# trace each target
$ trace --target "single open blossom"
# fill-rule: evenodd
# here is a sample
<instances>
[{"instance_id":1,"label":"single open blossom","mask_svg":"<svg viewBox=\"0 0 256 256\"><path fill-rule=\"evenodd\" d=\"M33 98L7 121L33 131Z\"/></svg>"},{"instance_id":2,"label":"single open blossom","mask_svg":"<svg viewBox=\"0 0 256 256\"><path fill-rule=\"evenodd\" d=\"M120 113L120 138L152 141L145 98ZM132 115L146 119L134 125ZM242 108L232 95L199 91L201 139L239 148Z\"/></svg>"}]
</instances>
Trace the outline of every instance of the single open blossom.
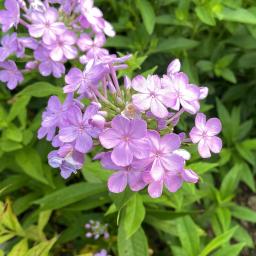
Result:
<instances>
[{"instance_id":1,"label":"single open blossom","mask_svg":"<svg viewBox=\"0 0 256 256\"><path fill-rule=\"evenodd\" d=\"M133 104L141 110L144 111L151 109L150 110L155 116L160 118L164 118L168 116L168 112L167 107L169 107L171 102L168 98L169 90L169 88L161 88L161 82L159 77L157 76L150 76L146 79L142 76L138 76L132 80L132 88L140 93L132 95L132 98Z\"/></svg>"},{"instance_id":2,"label":"single open blossom","mask_svg":"<svg viewBox=\"0 0 256 256\"><path fill-rule=\"evenodd\" d=\"M0 81L7 83L7 87L11 90L15 89L17 85L23 81L23 79L24 79L22 74L18 69L15 63L16 62L9 60L11 61L0 62Z\"/></svg>"},{"instance_id":3,"label":"single open blossom","mask_svg":"<svg viewBox=\"0 0 256 256\"><path fill-rule=\"evenodd\" d=\"M94 1L92 0L85 0L80 2L81 12L82 14L80 18L80 22L82 26L86 28L91 27L94 31L96 33L100 33L104 32L107 35L111 37L115 36L115 32L111 24L105 20L103 18L103 13L98 8L94 6Z\"/></svg>"},{"instance_id":4,"label":"single open blossom","mask_svg":"<svg viewBox=\"0 0 256 256\"><path fill-rule=\"evenodd\" d=\"M39 72L40 72L42 76L49 76L51 73L54 77L59 78L65 73L65 67L63 63L61 62L53 61L50 57L50 51L45 48L41 46L39 46L34 53L35 59L39 61L40 61L39 66Z\"/></svg>"},{"instance_id":5,"label":"single open blossom","mask_svg":"<svg viewBox=\"0 0 256 256\"><path fill-rule=\"evenodd\" d=\"M66 31L66 32L57 37L56 40L51 42L51 43L48 47L50 50L50 56L53 61L61 61L65 59L63 58L69 59L73 59L77 56L78 52L75 46L74 45L76 42L76 34L70 31Z\"/></svg>"},{"instance_id":6,"label":"single open blossom","mask_svg":"<svg viewBox=\"0 0 256 256\"><path fill-rule=\"evenodd\" d=\"M60 168L61 172L61 176L65 179L69 178L72 174L77 172L77 170L81 168L84 162L84 155L81 153L74 150L72 145L66 144L58 150L50 152L48 156L48 161L50 166L54 168Z\"/></svg>"},{"instance_id":7,"label":"single open blossom","mask_svg":"<svg viewBox=\"0 0 256 256\"><path fill-rule=\"evenodd\" d=\"M79 108L71 110L68 117L69 125L65 127L61 127L59 134L59 138L61 142L68 143L74 143L74 149L82 153L86 153L92 149L93 143L92 137L97 138L101 131L101 128L93 123L93 117L98 114L99 109L97 105L91 104L93 105L88 106L83 114Z\"/></svg>"},{"instance_id":8,"label":"single open blossom","mask_svg":"<svg viewBox=\"0 0 256 256\"><path fill-rule=\"evenodd\" d=\"M183 73L177 73L171 77L165 76L162 80L162 85L170 90L169 95L170 102L169 103L171 108L177 111L179 110L181 105L189 114L194 114L199 110L200 106L199 102L200 96L200 91L199 87L195 86L196 85L189 84L188 77Z\"/></svg>"},{"instance_id":9,"label":"single open blossom","mask_svg":"<svg viewBox=\"0 0 256 256\"><path fill-rule=\"evenodd\" d=\"M5 0L5 3L4 3L6 10L0 10L0 24L2 24L2 31L5 32L6 32L11 28L18 25L20 16L20 8L18 2L15 0Z\"/></svg>"},{"instance_id":10,"label":"single open blossom","mask_svg":"<svg viewBox=\"0 0 256 256\"><path fill-rule=\"evenodd\" d=\"M76 68L72 68L68 73L65 78L65 82L68 84L64 87L64 92L66 93L70 92L74 92L78 89L78 93L82 94L83 93L89 93L89 88L92 87L96 87L100 79L102 79L103 75L106 73L106 69L103 65L99 64L98 65L94 65L94 61L90 61L86 66L85 70L82 72L80 69Z\"/></svg>"},{"instance_id":11,"label":"single open blossom","mask_svg":"<svg viewBox=\"0 0 256 256\"><path fill-rule=\"evenodd\" d=\"M147 156L148 152L148 140L146 139L147 131L147 125L144 120L136 119L130 120L118 114L111 122L111 127L113 128L108 128L100 134L99 139L103 147L109 149L113 148L111 155L111 159L116 165L123 166L127 166L131 164L135 157L138 159L141 159Z\"/></svg>"},{"instance_id":12,"label":"single open blossom","mask_svg":"<svg viewBox=\"0 0 256 256\"><path fill-rule=\"evenodd\" d=\"M58 18L58 14L57 10L53 8L48 8L44 13L38 12L32 12L30 16L32 21L32 23L29 27L29 32L32 37L38 38L42 37L43 38L43 42L47 44L51 44L51 42L55 41L57 37L57 35L62 35L65 31L66 29L64 23L60 22L57 22Z\"/></svg>"},{"instance_id":13,"label":"single open blossom","mask_svg":"<svg viewBox=\"0 0 256 256\"><path fill-rule=\"evenodd\" d=\"M108 152L103 154L101 158L101 162L102 166L106 169L113 170L116 172L110 176L108 180L108 185L109 191L110 191L114 193L119 193L124 191L127 185L128 185L131 190L134 191L138 191L142 189L146 186L146 184L143 180L143 169L140 165L140 161L135 159L133 161L129 166L123 167L117 165L112 161L111 156L111 152Z\"/></svg>"},{"instance_id":14,"label":"single open blossom","mask_svg":"<svg viewBox=\"0 0 256 256\"><path fill-rule=\"evenodd\" d=\"M199 153L203 158L207 158L211 156L211 152L215 153L219 153L221 151L222 147L222 140L218 137L217 136L220 132L222 128L221 121L217 118L210 118L207 122L206 120L206 116L202 113L198 113L196 116L195 123L195 127L193 127L190 133L190 137L193 143L198 143L198 149Z\"/></svg>"},{"instance_id":15,"label":"single open blossom","mask_svg":"<svg viewBox=\"0 0 256 256\"><path fill-rule=\"evenodd\" d=\"M173 134L166 134L161 138L158 132L154 131L148 131L148 137L150 142L150 146L149 154L148 158L144 159L144 162L148 165L150 165L150 174L155 181L162 180L164 175L166 171L170 171L182 169L185 163L184 159L180 156L174 153L174 151L179 150L181 143L180 138L177 134L171 133Z\"/></svg>"},{"instance_id":16,"label":"single open blossom","mask_svg":"<svg viewBox=\"0 0 256 256\"><path fill-rule=\"evenodd\" d=\"M46 136L47 140L51 141L55 135L56 129L57 127L61 127L66 125L67 123L68 125L67 116L70 114L67 112L72 111L73 108L77 108L72 94L69 94L66 99L64 103L62 104L57 96L51 96L49 100L48 101L47 109L43 113L42 119L42 123L41 127L38 131L38 138L40 139Z\"/></svg>"},{"instance_id":17,"label":"single open blossom","mask_svg":"<svg viewBox=\"0 0 256 256\"><path fill-rule=\"evenodd\" d=\"M174 169L171 171L166 171L164 175L160 180L156 181L149 176L149 174L146 178L147 182L149 183L148 190L149 195L153 198L157 198L161 196L163 189L164 185L166 187L168 191L173 193L180 189L182 186L183 182L193 183L197 183L199 178L197 174L191 170L184 169L180 168L181 169Z\"/></svg>"},{"instance_id":18,"label":"single open blossom","mask_svg":"<svg viewBox=\"0 0 256 256\"><path fill-rule=\"evenodd\" d=\"M6 60L10 55L14 53L18 50L18 47L17 34L15 33L11 34L7 34L4 36L3 37L1 41L0 52L0 62L2 62Z\"/></svg>"},{"instance_id":19,"label":"single open blossom","mask_svg":"<svg viewBox=\"0 0 256 256\"><path fill-rule=\"evenodd\" d=\"M108 50L102 48L106 40L104 34L96 34L95 38L93 40L89 35L85 34L82 34L79 39L78 38L77 44L81 50L86 52L86 58L87 56L88 60L98 58L101 56L108 55Z\"/></svg>"}]
</instances>

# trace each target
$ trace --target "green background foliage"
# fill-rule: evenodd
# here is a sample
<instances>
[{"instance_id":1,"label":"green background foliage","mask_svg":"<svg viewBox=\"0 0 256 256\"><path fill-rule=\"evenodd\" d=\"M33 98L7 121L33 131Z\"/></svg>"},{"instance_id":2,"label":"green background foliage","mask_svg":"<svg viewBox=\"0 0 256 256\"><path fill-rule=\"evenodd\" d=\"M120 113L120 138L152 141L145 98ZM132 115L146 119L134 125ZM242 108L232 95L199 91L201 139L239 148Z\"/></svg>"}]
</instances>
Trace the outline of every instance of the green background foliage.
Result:
<instances>
[{"instance_id":1,"label":"green background foliage","mask_svg":"<svg viewBox=\"0 0 256 256\"><path fill-rule=\"evenodd\" d=\"M189 75L191 82L209 87L209 97L201 106L208 116L218 115L223 125L222 135L224 147L220 155L205 161L200 160L195 147L188 165L200 175L199 185L185 184L181 190L174 194L165 191L160 199L151 199L145 191L134 193L128 190L120 194L112 194L107 191L106 181L111 172L102 169L98 163L92 161L89 155L82 171L65 182L59 175L58 170L50 168L47 163L47 155L51 149L50 144L45 141L38 141L36 135L41 119L41 114L46 105L48 96L55 95L62 96L63 79L41 78L37 72L26 74L25 83L13 92L9 92L2 83L0 90L0 126L1 130L0 145L0 255L17 256L38 255L91 255L102 248L107 248L111 255L130 256L162 255L185 256L218 256L255 255L256 219L255 173L256 165L256 124L256 3L252 0L100 0L95 2L104 12L105 17L113 24L117 32L117 36L108 40L107 46L111 52L133 53L127 72L130 77L138 73L149 74L155 72L162 75L171 59L180 58L184 70ZM109 229L111 236L109 241L86 239L84 225L90 219L99 220L110 225ZM183 122L179 128L188 128L190 124Z\"/></svg>"}]
</instances>

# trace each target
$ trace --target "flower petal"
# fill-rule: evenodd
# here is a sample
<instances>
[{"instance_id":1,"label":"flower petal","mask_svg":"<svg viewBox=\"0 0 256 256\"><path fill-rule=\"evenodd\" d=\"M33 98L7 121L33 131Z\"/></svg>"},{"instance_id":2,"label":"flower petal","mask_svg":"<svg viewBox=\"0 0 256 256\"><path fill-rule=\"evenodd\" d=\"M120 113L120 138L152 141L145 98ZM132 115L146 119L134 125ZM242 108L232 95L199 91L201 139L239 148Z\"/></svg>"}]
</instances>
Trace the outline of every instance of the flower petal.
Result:
<instances>
[{"instance_id":1,"label":"flower petal","mask_svg":"<svg viewBox=\"0 0 256 256\"><path fill-rule=\"evenodd\" d=\"M210 118L206 123L207 135L212 136L219 134L222 128L222 125L219 119L217 118Z\"/></svg>"},{"instance_id":2,"label":"flower petal","mask_svg":"<svg viewBox=\"0 0 256 256\"><path fill-rule=\"evenodd\" d=\"M130 148L129 149L128 143L122 142L122 143L115 147L112 152L111 157L112 160L116 165L121 166L127 166L131 164L133 159L133 153Z\"/></svg>"},{"instance_id":3,"label":"flower petal","mask_svg":"<svg viewBox=\"0 0 256 256\"><path fill-rule=\"evenodd\" d=\"M109 190L113 193L120 193L124 191L127 185L127 176L126 172L117 172L110 176L110 178L108 180L108 186Z\"/></svg>"}]
</instances>

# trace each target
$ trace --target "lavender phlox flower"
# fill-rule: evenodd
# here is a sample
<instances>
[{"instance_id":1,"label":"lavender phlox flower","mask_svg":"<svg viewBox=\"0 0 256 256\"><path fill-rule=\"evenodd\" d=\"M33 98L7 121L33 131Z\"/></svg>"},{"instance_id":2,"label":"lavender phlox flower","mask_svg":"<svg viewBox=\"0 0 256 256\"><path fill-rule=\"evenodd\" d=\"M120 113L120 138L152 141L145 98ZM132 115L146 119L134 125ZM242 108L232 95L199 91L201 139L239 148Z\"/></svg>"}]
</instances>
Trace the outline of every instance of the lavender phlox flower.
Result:
<instances>
[{"instance_id":1,"label":"lavender phlox flower","mask_svg":"<svg viewBox=\"0 0 256 256\"><path fill-rule=\"evenodd\" d=\"M153 76L148 76L146 80L143 76L139 76L135 77L132 81L132 88L139 93L133 95L132 98L133 104L137 107L142 111L150 110L155 116L161 118L165 118L168 116L168 112L167 108L171 106L171 100L169 97L169 88L162 88L161 85L161 81L159 77L155 75Z\"/></svg>"},{"instance_id":2,"label":"lavender phlox flower","mask_svg":"<svg viewBox=\"0 0 256 256\"><path fill-rule=\"evenodd\" d=\"M103 77L107 70L102 64L95 64L93 60L91 60L86 66L85 70L83 71L77 68L72 68L68 73L65 78L65 82L68 84L64 87L64 92L66 93L71 92L78 91L79 94L86 93L90 94L90 87L96 87L98 83Z\"/></svg>"},{"instance_id":3,"label":"lavender phlox flower","mask_svg":"<svg viewBox=\"0 0 256 256\"><path fill-rule=\"evenodd\" d=\"M50 166L54 168L60 168L61 174L61 176L65 179L69 178L72 174L77 172L77 170L81 169L83 165L84 161L84 155L79 152L75 151L72 145L68 144L63 145L59 150L50 152L48 156L48 161Z\"/></svg>"},{"instance_id":4,"label":"lavender phlox flower","mask_svg":"<svg viewBox=\"0 0 256 256\"><path fill-rule=\"evenodd\" d=\"M56 40L51 42L47 47L50 51L50 56L53 61L61 61L67 59L75 59L77 56L78 52L76 47L74 46L76 42L77 38L75 33L71 31L67 31L62 34L58 36L57 36Z\"/></svg>"},{"instance_id":5,"label":"lavender phlox flower","mask_svg":"<svg viewBox=\"0 0 256 256\"><path fill-rule=\"evenodd\" d=\"M104 224L99 222L99 221L90 220L89 222L85 224L85 229L86 227L87 231L85 235L88 238L94 238L96 240L100 238L102 235L105 240L107 240L109 237L108 228L108 224Z\"/></svg>"},{"instance_id":6,"label":"lavender phlox flower","mask_svg":"<svg viewBox=\"0 0 256 256\"><path fill-rule=\"evenodd\" d=\"M118 114L111 122L111 128L107 128L100 134L99 139L102 146L108 149L113 149L111 156L112 161L117 165L122 166L127 166L131 164L134 158L141 159L148 155L148 150L147 129L147 125L145 121L140 119L135 119L131 120Z\"/></svg>"},{"instance_id":7,"label":"lavender phlox flower","mask_svg":"<svg viewBox=\"0 0 256 256\"><path fill-rule=\"evenodd\" d=\"M43 112L42 119L42 123L41 127L38 132L38 138L40 139L46 136L47 136L47 140L52 140L55 134L56 130L56 128L59 128L68 124L67 117L68 116L70 111L75 108L78 108L75 103L73 99L73 95L69 93L64 103L62 104L57 96L51 96L48 102L47 106L46 111Z\"/></svg>"},{"instance_id":8,"label":"lavender phlox flower","mask_svg":"<svg viewBox=\"0 0 256 256\"><path fill-rule=\"evenodd\" d=\"M108 180L108 185L109 191L110 191L114 193L119 193L124 191L127 185L128 185L131 190L134 191L138 191L142 189L146 186L146 184L143 180L143 173L144 169L140 165L140 160L136 159L134 159L132 163L128 166L125 167L121 167L117 165L112 161L111 156L111 152L108 152L100 156L102 166L106 169L113 170L116 172L110 176Z\"/></svg>"},{"instance_id":9,"label":"lavender phlox flower","mask_svg":"<svg viewBox=\"0 0 256 256\"><path fill-rule=\"evenodd\" d=\"M6 60L10 55L14 54L18 50L18 46L17 35L16 33L12 33L11 35L7 34L2 37L0 49L0 62L2 62Z\"/></svg>"},{"instance_id":10,"label":"lavender phlox flower","mask_svg":"<svg viewBox=\"0 0 256 256\"><path fill-rule=\"evenodd\" d=\"M221 132L222 126L220 120L217 118L210 118L207 122L206 120L206 116L202 113L198 113L196 116L195 123L195 127L193 127L189 135L193 143L198 143L198 149L199 153L203 158L207 158L211 156L211 152L215 153L219 153L221 151L222 147L222 141L219 137L215 136L217 135Z\"/></svg>"},{"instance_id":11,"label":"lavender phlox flower","mask_svg":"<svg viewBox=\"0 0 256 256\"><path fill-rule=\"evenodd\" d=\"M59 138L61 142L68 143L74 143L74 148L78 151L82 153L86 153L92 149L93 143L92 138L97 138L101 132L101 128L93 123L93 117L98 114L99 109L97 105L93 104L86 108L84 113L79 109L74 109L70 110L70 113L68 117L69 124L65 127L61 127L59 133Z\"/></svg>"},{"instance_id":12,"label":"lavender phlox flower","mask_svg":"<svg viewBox=\"0 0 256 256\"><path fill-rule=\"evenodd\" d=\"M197 86L190 84L187 75L183 73L180 72L175 74L171 77L165 76L163 77L161 82L163 87L169 90L168 96L169 96L169 105L172 109L177 111L180 110L180 106L182 106L185 110L186 111L191 114L195 114L198 111L200 107L199 101L200 97L200 90Z\"/></svg>"},{"instance_id":13,"label":"lavender phlox flower","mask_svg":"<svg viewBox=\"0 0 256 256\"><path fill-rule=\"evenodd\" d=\"M102 34L96 34L93 40L88 34L82 34L79 39L78 38L77 44L82 51L86 52L86 56L85 56L88 60L89 61L91 59L96 59L102 57L100 56L108 55L108 50L102 48L105 43L106 39L104 35Z\"/></svg>"},{"instance_id":14,"label":"lavender phlox flower","mask_svg":"<svg viewBox=\"0 0 256 256\"><path fill-rule=\"evenodd\" d=\"M54 77L59 78L65 73L65 67L63 63L61 62L53 61L50 57L50 51L44 47L43 46L39 46L34 52L34 55L35 59L39 61L40 63L38 67L39 69L39 71L42 76L49 76L51 73Z\"/></svg>"},{"instance_id":15,"label":"lavender phlox flower","mask_svg":"<svg viewBox=\"0 0 256 256\"><path fill-rule=\"evenodd\" d=\"M17 48L16 56L20 58L24 57L25 56L25 52L26 48L33 50L36 50L38 46L38 42L33 38L29 37L19 37L21 38L17 38L18 50Z\"/></svg>"},{"instance_id":16,"label":"lavender phlox flower","mask_svg":"<svg viewBox=\"0 0 256 256\"><path fill-rule=\"evenodd\" d=\"M58 13L56 9L54 8L49 8L43 13L35 11L30 14L30 16L32 23L29 27L29 33L32 37L37 38L43 37L42 38L44 43L49 44L50 44L54 41L56 41L58 35L62 35L66 30L64 23L56 21L58 20Z\"/></svg>"},{"instance_id":17,"label":"lavender phlox flower","mask_svg":"<svg viewBox=\"0 0 256 256\"><path fill-rule=\"evenodd\" d=\"M169 192L174 193L182 187L183 182L193 183L197 183L199 179L198 175L194 172L195 171L180 168L175 170L165 172L164 175L160 180L156 181L149 175L145 176L144 177L147 183L149 183L148 187L148 191L149 195L153 198L157 198L161 196L163 191L164 186L166 187Z\"/></svg>"},{"instance_id":18,"label":"lavender phlox flower","mask_svg":"<svg viewBox=\"0 0 256 256\"><path fill-rule=\"evenodd\" d=\"M0 62L0 81L7 83L7 87L11 90L15 89L18 84L22 82L24 78L21 72L17 67L14 61L9 60L9 61Z\"/></svg>"},{"instance_id":19,"label":"lavender phlox flower","mask_svg":"<svg viewBox=\"0 0 256 256\"><path fill-rule=\"evenodd\" d=\"M6 9L7 10L0 10L0 24L2 24L2 30L3 32L7 32L8 30L14 26L17 27L20 17L20 7L17 1L15 0L5 0L4 5Z\"/></svg>"}]
</instances>

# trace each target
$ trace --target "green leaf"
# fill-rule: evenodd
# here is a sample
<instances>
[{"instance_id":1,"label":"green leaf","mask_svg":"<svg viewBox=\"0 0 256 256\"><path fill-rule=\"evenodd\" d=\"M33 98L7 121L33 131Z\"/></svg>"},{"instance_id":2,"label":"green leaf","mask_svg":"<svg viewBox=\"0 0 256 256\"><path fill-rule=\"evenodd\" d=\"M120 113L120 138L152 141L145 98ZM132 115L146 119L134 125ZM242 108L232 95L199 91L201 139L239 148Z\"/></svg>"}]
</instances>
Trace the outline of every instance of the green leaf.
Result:
<instances>
[{"instance_id":1,"label":"green leaf","mask_svg":"<svg viewBox=\"0 0 256 256\"><path fill-rule=\"evenodd\" d=\"M136 0L136 5L140 12L143 20L143 22L148 33L151 34L153 33L155 25L155 19L156 19L155 15L154 10L150 2L151 1L145 0Z\"/></svg>"},{"instance_id":2,"label":"green leaf","mask_svg":"<svg viewBox=\"0 0 256 256\"><path fill-rule=\"evenodd\" d=\"M147 239L144 232L142 228L139 228L135 234L131 237L127 239L123 224L121 224L118 229L118 239L117 237L118 243L118 255L121 256L148 256L148 246Z\"/></svg>"},{"instance_id":3,"label":"green leaf","mask_svg":"<svg viewBox=\"0 0 256 256\"><path fill-rule=\"evenodd\" d=\"M234 205L231 209L232 216L241 220L250 221L248 222L256 223L256 212L248 208L242 206Z\"/></svg>"},{"instance_id":4,"label":"green leaf","mask_svg":"<svg viewBox=\"0 0 256 256\"><path fill-rule=\"evenodd\" d=\"M208 243L205 247L201 252L199 255L200 256L206 256L208 255L219 247L220 247L226 243L231 239L235 232L237 228L238 227L235 227L231 229L216 237Z\"/></svg>"},{"instance_id":5,"label":"green leaf","mask_svg":"<svg viewBox=\"0 0 256 256\"><path fill-rule=\"evenodd\" d=\"M105 46L106 47L112 47L120 49L124 48L125 49L129 48L131 49L133 48L132 44L132 40L130 38L123 36L118 35L112 38L108 38L106 43Z\"/></svg>"},{"instance_id":6,"label":"green leaf","mask_svg":"<svg viewBox=\"0 0 256 256\"><path fill-rule=\"evenodd\" d=\"M233 236L236 241L244 243L247 247L253 248L254 247L254 243L250 235L246 229L239 225L234 235L235 236Z\"/></svg>"},{"instance_id":7,"label":"green leaf","mask_svg":"<svg viewBox=\"0 0 256 256\"><path fill-rule=\"evenodd\" d=\"M125 212L122 218L124 218L124 228L126 233L126 237L128 238L132 236L140 227L143 220L144 220L145 214L145 208L143 204L143 201L141 197L138 193L134 193L134 194L129 200L125 208Z\"/></svg>"},{"instance_id":8,"label":"green leaf","mask_svg":"<svg viewBox=\"0 0 256 256\"><path fill-rule=\"evenodd\" d=\"M183 217L176 220L177 226L177 233L179 237L179 239L188 256L193 256L198 254L200 250L200 244L199 231L197 226L194 222L191 217L187 216Z\"/></svg>"},{"instance_id":9,"label":"green leaf","mask_svg":"<svg viewBox=\"0 0 256 256\"><path fill-rule=\"evenodd\" d=\"M195 172L201 175L209 171L215 170L213 169L218 166L218 163L214 163L200 162L202 161L194 163L193 163L187 166L187 168L194 170Z\"/></svg>"},{"instance_id":10,"label":"green leaf","mask_svg":"<svg viewBox=\"0 0 256 256\"><path fill-rule=\"evenodd\" d=\"M204 5L200 6L197 6L195 10L198 17L202 22L206 24L211 26L215 26L216 24L216 23L211 10L208 5Z\"/></svg>"},{"instance_id":11,"label":"green leaf","mask_svg":"<svg viewBox=\"0 0 256 256\"><path fill-rule=\"evenodd\" d=\"M240 143L241 144L236 144L236 148L237 150L241 156L243 158L248 161L248 162L254 166L256 166L256 162L254 154L246 147L245 148L244 144Z\"/></svg>"},{"instance_id":12,"label":"green leaf","mask_svg":"<svg viewBox=\"0 0 256 256\"><path fill-rule=\"evenodd\" d=\"M16 118L16 117L20 115L21 111L24 109L26 109L26 107L28 104L30 100L30 96L20 96L22 97L18 97L12 106L8 116L7 121L10 122Z\"/></svg>"},{"instance_id":13,"label":"green leaf","mask_svg":"<svg viewBox=\"0 0 256 256\"><path fill-rule=\"evenodd\" d=\"M93 184L89 183L81 182L58 190L54 192L47 195L41 199L40 199L34 202L40 205L42 210L52 210L61 208L81 200L98 193L103 192L107 190L106 185L101 183L97 184Z\"/></svg>"},{"instance_id":14,"label":"green leaf","mask_svg":"<svg viewBox=\"0 0 256 256\"><path fill-rule=\"evenodd\" d=\"M4 131L4 135L2 135L6 137L6 138L15 142L22 142L23 138L23 136L22 131L13 124L10 124L6 130Z\"/></svg>"},{"instance_id":15,"label":"green leaf","mask_svg":"<svg viewBox=\"0 0 256 256\"><path fill-rule=\"evenodd\" d=\"M195 48L197 45L198 47L199 42L194 40L181 37L172 37L170 38L165 40L161 40L158 46L154 52L160 53L161 52L169 52L175 50L183 50Z\"/></svg>"},{"instance_id":16,"label":"green leaf","mask_svg":"<svg viewBox=\"0 0 256 256\"><path fill-rule=\"evenodd\" d=\"M217 16L220 20L224 20L229 21L243 23L256 25L256 17L253 13L246 9L240 8L237 9L223 8L221 12L217 14Z\"/></svg>"},{"instance_id":17,"label":"green leaf","mask_svg":"<svg viewBox=\"0 0 256 256\"><path fill-rule=\"evenodd\" d=\"M40 97L45 97L53 95L63 95L62 88L54 86L52 84L45 82L37 82L33 84L29 86L28 86L23 90L16 95L18 96L22 96L35 97L42 98Z\"/></svg>"},{"instance_id":18,"label":"green leaf","mask_svg":"<svg viewBox=\"0 0 256 256\"><path fill-rule=\"evenodd\" d=\"M47 211L42 211L39 215L38 225L38 229L41 231L43 231L44 228L47 224L49 220L52 213L52 211L50 210L45 210Z\"/></svg>"},{"instance_id":19,"label":"green leaf","mask_svg":"<svg viewBox=\"0 0 256 256\"><path fill-rule=\"evenodd\" d=\"M231 245L227 245L224 247L218 250L213 256L236 256L240 255L240 253L244 247L246 245L243 243L237 243L239 244Z\"/></svg>"},{"instance_id":20,"label":"green leaf","mask_svg":"<svg viewBox=\"0 0 256 256\"><path fill-rule=\"evenodd\" d=\"M223 180L221 184L221 190L220 188L221 195L225 198L229 197L234 191L237 187L240 179L241 174L243 170L243 165L241 164L236 164L226 175Z\"/></svg>"},{"instance_id":21,"label":"green leaf","mask_svg":"<svg viewBox=\"0 0 256 256\"><path fill-rule=\"evenodd\" d=\"M21 241L16 244L15 245L8 254L7 256L15 256L19 255L20 256L26 256L28 251L28 243L27 239L22 239Z\"/></svg>"},{"instance_id":22,"label":"green leaf","mask_svg":"<svg viewBox=\"0 0 256 256\"><path fill-rule=\"evenodd\" d=\"M49 254L49 252L53 246L57 239L57 237L56 237L52 239L51 240L42 242L35 246L31 249L30 249L26 255L27 256L48 256Z\"/></svg>"},{"instance_id":23,"label":"green leaf","mask_svg":"<svg viewBox=\"0 0 256 256\"><path fill-rule=\"evenodd\" d=\"M17 163L27 175L35 179L36 180L41 182L45 184L48 184L48 182L44 175L41 159L37 151L31 148L25 148L27 149L23 149L15 154L15 159Z\"/></svg>"},{"instance_id":24,"label":"green leaf","mask_svg":"<svg viewBox=\"0 0 256 256\"><path fill-rule=\"evenodd\" d=\"M243 171L241 173L241 179L254 193L255 191L255 181L253 172L246 163L243 163Z\"/></svg>"}]
</instances>

